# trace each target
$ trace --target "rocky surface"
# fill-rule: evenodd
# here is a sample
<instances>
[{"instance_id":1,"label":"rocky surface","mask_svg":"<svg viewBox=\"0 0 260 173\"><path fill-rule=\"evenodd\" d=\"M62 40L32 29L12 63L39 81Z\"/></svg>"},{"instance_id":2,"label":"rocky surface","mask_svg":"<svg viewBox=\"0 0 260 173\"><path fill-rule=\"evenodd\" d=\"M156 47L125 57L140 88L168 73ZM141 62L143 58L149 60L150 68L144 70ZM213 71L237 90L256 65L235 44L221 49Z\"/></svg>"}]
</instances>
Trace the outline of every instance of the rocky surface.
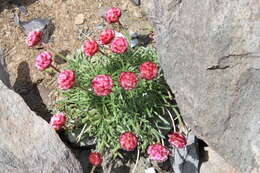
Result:
<instances>
[{"instance_id":1,"label":"rocky surface","mask_svg":"<svg viewBox=\"0 0 260 173\"><path fill-rule=\"evenodd\" d=\"M149 16L156 30L157 40L157 47L160 57L160 61L165 73L167 81L175 95L182 114L185 120L195 133L204 140L218 153L228 162L243 173L250 173L259 171L259 146L256 141L259 141L260 135L260 19L260 5L259 0L239 0L235 1L213 0L192 0L188 1L182 0L143 0L144 10L149 12Z\"/></svg>"},{"instance_id":2,"label":"rocky surface","mask_svg":"<svg viewBox=\"0 0 260 173\"><path fill-rule=\"evenodd\" d=\"M240 173L237 171L226 162L220 155L210 148L209 147L205 147L205 150L203 154L204 158L203 157L201 161L203 162L201 165L200 169L200 173L235 173Z\"/></svg>"},{"instance_id":3,"label":"rocky surface","mask_svg":"<svg viewBox=\"0 0 260 173\"><path fill-rule=\"evenodd\" d=\"M40 173L38 172L47 173L55 172L60 173L80 173L82 172L80 164L74 157L74 156L66 146L62 142L54 130L49 127L48 123L31 111L20 96L7 88L0 79L0 152L0 172L3 173Z\"/></svg>"},{"instance_id":4,"label":"rocky surface","mask_svg":"<svg viewBox=\"0 0 260 173\"><path fill-rule=\"evenodd\" d=\"M199 171L198 166L199 168L199 162L198 147L198 143L196 138L193 134L189 134L189 135L187 138L187 143L185 148L179 149L173 148L174 157L172 166L174 171L174 173L198 173Z\"/></svg>"}]
</instances>

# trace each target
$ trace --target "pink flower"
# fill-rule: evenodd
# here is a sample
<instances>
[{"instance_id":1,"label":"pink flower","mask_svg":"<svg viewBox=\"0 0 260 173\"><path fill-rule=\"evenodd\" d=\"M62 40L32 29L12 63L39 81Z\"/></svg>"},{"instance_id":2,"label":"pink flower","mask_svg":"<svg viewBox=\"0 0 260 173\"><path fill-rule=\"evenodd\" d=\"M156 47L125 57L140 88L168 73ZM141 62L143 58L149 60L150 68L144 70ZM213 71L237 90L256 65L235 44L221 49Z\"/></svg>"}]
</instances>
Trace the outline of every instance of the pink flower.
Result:
<instances>
[{"instance_id":1,"label":"pink flower","mask_svg":"<svg viewBox=\"0 0 260 173\"><path fill-rule=\"evenodd\" d=\"M110 45L110 47L112 51L112 52L120 54L125 53L123 52L127 51L128 47L128 43L125 38L121 37L117 37L119 38L115 38L114 41L113 39Z\"/></svg>"},{"instance_id":2,"label":"pink flower","mask_svg":"<svg viewBox=\"0 0 260 173\"><path fill-rule=\"evenodd\" d=\"M94 92L97 96L105 96L111 93L112 92L113 82L111 76L103 74L102 75L98 75L92 80L91 85L92 88Z\"/></svg>"},{"instance_id":3,"label":"pink flower","mask_svg":"<svg viewBox=\"0 0 260 173\"><path fill-rule=\"evenodd\" d=\"M99 49L97 42L94 40L89 40L91 41L87 41L84 43L83 50L86 56L93 56Z\"/></svg>"},{"instance_id":4,"label":"pink flower","mask_svg":"<svg viewBox=\"0 0 260 173\"><path fill-rule=\"evenodd\" d=\"M145 62L139 66L140 76L140 77L145 79L147 80L151 80L157 76L158 69L156 64L153 63L148 61L149 62Z\"/></svg>"},{"instance_id":5,"label":"pink flower","mask_svg":"<svg viewBox=\"0 0 260 173\"><path fill-rule=\"evenodd\" d=\"M154 161L161 162L165 162L163 161L167 160L169 154L169 150L165 147L158 143L159 144L153 144L148 147L148 152L147 150L150 159Z\"/></svg>"},{"instance_id":6,"label":"pink flower","mask_svg":"<svg viewBox=\"0 0 260 173\"><path fill-rule=\"evenodd\" d=\"M106 12L105 16L105 20L109 23L113 23L118 22L120 17L121 17L121 12L119 8L114 7L110 9Z\"/></svg>"},{"instance_id":7,"label":"pink flower","mask_svg":"<svg viewBox=\"0 0 260 173\"><path fill-rule=\"evenodd\" d=\"M136 73L130 72L121 72L119 78L119 83L120 87L124 88L126 90L130 90L136 87L137 83L138 80L136 75L134 74Z\"/></svg>"},{"instance_id":8,"label":"pink flower","mask_svg":"<svg viewBox=\"0 0 260 173\"><path fill-rule=\"evenodd\" d=\"M29 33L27 37L26 42L29 47L32 47L38 44L40 41L42 37L42 32L40 31L33 31Z\"/></svg>"},{"instance_id":9,"label":"pink flower","mask_svg":"<svg viewBox=\"0 0 260 173\"><path fill-rule=\"evenodd\" d=\"M65 90L69 89L74 85L75 81L75 73L71 70L64 70L64 71L58 74L58 87L63 90Z\"/></svg>"},{"instance_id":10,"label":"pink flower","mask_svg":"<svg viewBox=\"0 0 260 173\"><path fill-rule=\"evenodd\" d=\"M65 117L64 113L60 112L62 113L58 113L52 116L52 117L49 124L50 124L50 125L53 129L58 130L64 125L66 121L66 117Z\"/></svg>"},{"instance_id":11,"label":"pink flower","mask_svg":"<svg viewBox=\"0 0 260 173\"><path fill-rule=\"evenodd\" d=\"M96 166L97 166L101 165L103 160L101 154L97 152L91 152L88 157L89 162L93 165Z\"/></svg>"},{"instance_id":12,"label":"pink flower","mask_svg":"<svg viewBox=\"0 0 260 173\"><path fill-rule=\"evenodd\" d=\"M137 138L133 133L129 132L126 132L122 134L121 135L119 139L120 144L121 148L127 151L131 151L134 150L137 146L138 142Z\"/></svg>"},{"instance_id":13,"label":"pink flower","mask_svg":"<svg viewBox=\"0 0 260 173\"><path fill-rule=\"evenodd\" d=\"M110 40L113 40L115 36L115 32L113 30L107 29L108 30L104 30L100 35L99 39L102 45L108 44L112 41Z\"/></svg>"},{"instance_id":14,"label":"pink flower","mask_svg":"<svg viewBox=\"0 0 260 173\"><path fill-rule=\"evenodd\" d=\"M177 148L181 148L185 147L186 143L186 140L184 136L178 133L171 133L173 134L168 134L169 139L168 140L169 143L173 146Z\"/></svg>"},{"instance_id":15,"label":"pink flower","mask_svg":"<svg viewBox=\"0 0 260 173\"><path fill-rule=\"evenodd\" d=\"M41 53L36 57L35 65L37 69L41 71L44 70L50 66L52 62L52 56L49 52L45 51Z\"/></svg>"}]
</instances>

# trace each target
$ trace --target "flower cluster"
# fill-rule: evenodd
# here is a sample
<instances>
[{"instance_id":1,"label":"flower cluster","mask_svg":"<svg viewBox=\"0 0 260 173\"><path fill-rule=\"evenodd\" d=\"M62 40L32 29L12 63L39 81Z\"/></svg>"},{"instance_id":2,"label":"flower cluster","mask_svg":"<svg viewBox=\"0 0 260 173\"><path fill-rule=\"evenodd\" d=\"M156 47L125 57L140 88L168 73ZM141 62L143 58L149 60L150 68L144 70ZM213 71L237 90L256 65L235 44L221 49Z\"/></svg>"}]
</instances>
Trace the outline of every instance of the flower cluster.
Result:
<instances>
[{"instance_id":1,"label":"flower cluster","mask_svg":"<svg viewBox=\"0 0 260 173\"><path fill-rule=\"evenodd\" d=\"M114 7L110 9L106 12L105 16L105 20L109 23L112 23L119 22L119 18L121 17L121 12L119 8Z\"/></svg>"},{"instance_id":2,"label":"flower cluster","mask_svg":"<svg viewBox=\"0 0 260 173\"><path fill-rule=\"evenodd\" d=\"M32 47L36 45L40 42L42 38L42 33L43 35L42 31L41 31L35 30L37 31L33 31L29 33L27 37L26 42L29 47Z\"/></svg>"},{"instance_id":3,"label":"flower cluster","mask_svg":"<svg viewBox=\"0 0 260 173\"><path fill-rule=\"evenodd\" d=\"M58 113L52 116L52 117L49 124L50 124L50 125L53 129L57 130L61 129L61 127L65 124L66 120L65 114L61 112L62 113Z\"/></svg>"},{"instance_id":4,"label":"flower cluster","mask_svg":"<svg viewBox=\"0 0 260 173\"><path fill-rule=\"evenodd\" d=\"M136 87L137 83L138 80L136 75L134 74L136 73L130 72L121 72L119 76L119 84L122 88L126 90L130 90Z\"/></svg>"},{"instance_id":5,"label":"flower cluster","mask_svg":"<svg viewBox=\"0 0 260 173\"><path fill-rule=\"evenodd\" d=\"M131 151L135 149L137 147L138 143L137 137L131 132L126 132L122 134L121 135L119 139L120 144L121 148L127 151Z\"/></svg>"},{"instance_id":6,"label":"flower cluster","mask_svg":"<svg viewBox=\"0 0 260 173\"><path fill-rule=\"evenodd\" d=\"M52 61L52 55L48 52L47 51L40 53L36 58L35 65L38 70L42 71L49 67L51 65Z\"/></svg>"},{"instance_id":7,"label":"flower cluster","mask_svg":"<svg viewBox=\"0 0 260 173\"><path fill-rule=\"evenodd\" d=\"M156 64L155 64L151 62L146 62L142 64L141 64L139 68L140 73L140 77L145 79L147 80L151 80L156 77L158 70Z\"/></svg>"},{"instance_id":8,"label":"flower cluster","mask_svg":"<svg viewBox=\"0 0 260 173\"><path fill-rule=\"evenodd\" d=\"M88 40L83 43L80 56L82 59L77 63L81 63L86 60L91 66L92 72L80 67L71 65L68 69L64 70L59 69L53 65L52 53L45 51L41 53L35 58L35 66L40 72L49 68L53 68L57 73L57 88L69 96L78 96L69 103L69 108L80 107L75 111L66 111L66 106L58 110L63 112L53 115L49 123L52 128L59 131L66 123L66 130L70 121L66 121L66 116L72 112L81 116L76 119L80 121L83 116L85 120L79 123L85 123L85 121L102 125L93 127L89 125L89 130L103 128L115 122L120 125L110 127L113 133L107 133L117 139L116 144L116 149L120 149L128 151L140 150L143 138L138 132L145 123L150 127L145 130L157 131L152 128L152 122L157 120L150 115L155 111L157 107L153 108L149 107L143 108L147 100L137 100L148 95L147 88L156 92L160 90L160 87L154 88L150 85L155 85L160 82L158 75L158 65L154 63L154 59L137 60L132 63L125 64L128 60L121 58L126 56L125 52L128 51L127 56L130 54L132 49L128 50L128 43L125 37L116 37L115 31L111 29L105 29L99 36L99 40ZM161 162L167 160L170 152L167 148L159 143L154 143L154 138L153 141L146 142L143 151L147 151L150 159L154 161ZM118 60L119 58L119 63L111 63L109 67L102 63L102 66L108 69L96 70L95 65L92 65L86 57L91 57L99 52L106 57L108 52L113 52L112 56L108 57L107 61L113 61L113 57ZM186 144L186 140L184 136L179 133L170 133L168 136L168 141L171 146L178 148L183 148ZM106 12L104 20L108 23L117 23L121 25L119 20L121 15L120 9L113 7ZM95 166L100 166L103 160L101 153L102 149L97 148L97 152L91 152L88 157L88 161ZM39 43L43 33L39 31L34 31L29 34L26 42L29 48ZM165 98L153 99L159 95L157 93L147 98L153 103L167 102ZM111 100L122 99L122 101L121 107L108 101L109 97ZM84 97L80 106L74 104L75 100L79 100ZM97 112L92 116L88 116L88 107L90 111ZM114 116L121 117L114 120L108 119ZM151 133L145 137L148 138L157 134ZM143 119L139 118L144 114L149 114ZM110 146L105 142L101 142L103 146ZM123 99L129 95L130 99L126 101ZM84 105L84 101L89 101L87 106ZM117 114L118 109L125 109ZM80 93L75 93L79 91L73 88L81 89ZM99 135L106 133L104 129ZM116 64L121 64L120 69ZM134 92L139 93L133 96ZM85 82L80 81L85 78ZM125 124L121 126L121 121ZM133 108L130 108L133 103ZM108 107L112 105L111 109ZM84 109L84 111L78 109ZM81 86L83 83L84 87Z\"/></svg>"},{"instance_id":9,"label":"flower cluster","mask_svg":"<svg viewBox=\"0 0 260 173\"><path fill-rule=\"evenodd\" d=\"M168 138L168 142L174 147L179 148L184 148L187 143L185 138L182 134L178 133L170 133L172 134L168 134L169 140Z\"/></svg>"},{"instance_id":10,"label":"flower cluster","mask_svg":"<svg viewBox=\"0 0 260 173\"><path fill-rule=\"evenodd\" d=\"M110 29L107 29L105 30L100 34L99 39L101 44L104 45L108 44L113 40L115 36L115 32L114 31Z\"/></svg>"},{"instance_id":11,"label":"flower cluster","mask_svg":"<svg viewBox=\"0 0 260 173\"><path fill-rule=\"evenodd\" d=\"M72 88L73 84L74 86L75 80L75 73L71 70L65 70L61 72L58 75L58 87L63 90L67 90L71 88Z\"/></svg>"},{"instance_id":12,"label":"flower cluster","mask_svg":"<svg viewBox=\"0 0 260 173\"><path fill-rule=\"evenodd\" d=\"M111 76L103 74L99 75L98 75L92 80L91 85L92 89L97 96L105 96L112 92L113 82Z\"/></svg>"},{"instance_id":13,"label":"flower cluster","mask_svg":"<svg viewBox=\"0 0 260 173\"><path fill-rule=\"evenodd\" d=\"M103 160L101 154L97 152L91 152L88 157L88 159L91 164L95 166L100 166L101 165Z\"/></svg>"},{"instance_id":14,"label":"flower cluster","mask_svg":"<svg viewBox=\"0 0 260 173\"><path fill-rule=\"evenodd\" d=\"M83 49L86 56L93 56L97 51L98 53L99 48L97 42L94 40L89 40L91 41L86 41L84 44Z\"/></svg>"},{"instance_id":15,"label":"flower cluster","mask_svg":"<svg viewBox=\"0 0 260 173\"><path fill-rule=\"evenodd\" d=\"M153 144L149 146L147 152L149 156L150 159L154 161L161 162L165 162L163 161L167 160L169 154L169 150L165 147L162 145L158 143L159 144Z\"/></svg>"}]
</instances>

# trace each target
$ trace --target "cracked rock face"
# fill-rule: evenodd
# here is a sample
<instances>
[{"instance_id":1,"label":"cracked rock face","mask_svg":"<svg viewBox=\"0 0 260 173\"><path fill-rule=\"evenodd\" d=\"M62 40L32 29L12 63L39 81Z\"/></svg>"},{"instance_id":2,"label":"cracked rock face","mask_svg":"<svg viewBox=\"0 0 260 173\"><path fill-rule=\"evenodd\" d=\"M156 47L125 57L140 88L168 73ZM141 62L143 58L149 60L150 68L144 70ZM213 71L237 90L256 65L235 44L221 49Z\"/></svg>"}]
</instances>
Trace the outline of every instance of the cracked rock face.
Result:
<instances>
[{"instance_id":1,"label":"cracked rock face","mask_svg":"<svg viewBox=\"0 0 260 173\"><path fill-rule=\"evenodd\" d=\"M48 123L31 111L20 96L13 91L8 89L0 79L0 173L41 173L81 173L82 171L79 163L71 152L59 138L55 131L49 127Z\"/></svg>"},{"instance_id":2,"label":"cracked rock face","mask_svg":"<svg viewBox=\"0 0 260 173\"><path fill-rule=\"evenodd\" d=\"M259 145L255 145L260 138L260 5L259 0L239 0L235 1L213 0L149 0L143 0L143 4L148 6L143 10L147 11L157 33L157 47L160 57L160 61L166 75L167 81L175 95L182 114L184 118L192 128L196 134L203 139L229 163L244 173L250 173L259 171Z\"/></svg>"}]
</instances>

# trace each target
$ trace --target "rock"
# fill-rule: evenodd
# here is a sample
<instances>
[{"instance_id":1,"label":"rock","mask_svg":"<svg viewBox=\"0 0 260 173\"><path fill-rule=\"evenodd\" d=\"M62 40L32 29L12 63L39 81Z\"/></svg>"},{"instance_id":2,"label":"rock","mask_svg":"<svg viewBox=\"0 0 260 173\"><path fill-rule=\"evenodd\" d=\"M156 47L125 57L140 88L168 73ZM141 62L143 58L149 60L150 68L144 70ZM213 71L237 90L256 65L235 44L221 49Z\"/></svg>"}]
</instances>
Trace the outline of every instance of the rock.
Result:
<instances>
[{"instance_id":1,"label":"rock","mask_svg":"<svg viewBox=\"0 0 260 173\"><path fill-rule=\"evenodd\" d=\"M70 143L71 143L76 146L79 147L83 147L92 146L96 144L96 139L93 137L88 137L88 136L81 139L79 143L78 140L78 136L80 135L81 131L82 130L74 130L72 131L66 132L65 134Z\"/></svg>"},{"instance_id":2,"label":"rock","mask_svg":"<svg viewBox=\"0 0 260 173\"><path fill-rule=\"evenodd\" d=\"M225 161L222 157L218 155L215 151L208 147L207 147L203 150L205 150L206 156L204 156L205 158L205 162L202 163L200 169L200 173L221 173L239 173Z\"/></svg>"},{"instance_id":3,"label":"rock","mask_svg":"<svg viewBox=\"0 0 260 173\"><path fill-rule=\"evenodd\" d=\"M29 15L26 7L24 6L20 6L18 7L20 12L24 14L26 16L28 16Z\"/></svg>"},{"instance_id":4,"label":"rock","mask_svg":"<svg viewBox=\"0 0 260 173\"><path fill-rule=\"evenodd\" d=\"M137 36L139 35L135 32L131 30L129 30L129 35L131 38L132 39L139 37Z\"/></svg>"},{"instance_id":5,"label":"rock","mask_svg":"<svg viewBox=\"0 0 260 173\"><path fill-rule=\"evenodd\" d=\"M187 144L185 148L181 149L173 149L174 156L173 167L174 173L198 173L199 160L198 151L198 147L197 140L195 136L191 134L189 134L189 136L187 138Z\"/></svg>"},{"instance_id":6,"label":"rock","mask_svg":"<svg viewBox=\"0 0 260 173\"><path fill-rule=\"evenodd\" d=\"M37 173L41 172L48 173L56 172L69 173L80 173L82 172L80 164L74 157L74 156L59 138L56 132L42 119L29 109L21 97L9 89L0 81L0 147L0 172L3 173Z\"/></svg>"},{"instance_id":7,"label":"rock","mask_svg":"<svg viewBox=\"0 0 260 173\"><path fill-rule=\"evenodd\" d=\"M96 25L96 29L101 30L103 30L105 28L105 24L102 22L103 23L98 23L100 24Z\"/></svg>"},{"instance_id":8,"label":"rock","mask_svg":"<svg viewBox=\"0 0 260 173\"><path fill-rule=\"evenodd\" d=\"M236 1L202 0L199 1L195 0L186 1L176 0L144 0L144 8L149 14L148 16L153 24L156 31L157 49L159 54L160 60L167 82L175 94L178 105L184 119L191 128L195 134L205 141L209 146L234 167L245 173L250 173L260 166L256 159L256 150L252 146L260 148L252 143L260 138L260 64L260 19L259 21L260 7L259 0L240 0Z\"/></svg>"},{"instance_id":9,"label":"rock","mask_svg":"<svg viewBox=\"0 0 260 173\"><path fill-rule=\"evenodd\" d=\"M46 43L50 40L50 38L53 33L55 28L53 22L52 24L51 20L43 18L39 18L33 19L29 21L21 21L18 15L16 14L15 13L14 19L15 23L20 26L27 36L30 32L37 30L40 31L44 32L43 33L41 42Z\"/></svg>"},{"instance_id":10,"label":"rock","mask_svg":"<svg viewBox=\"0 0 260 173\"><path fill-rule=\"evenodd\" d=\"M140 0L131 0L135 5L139 6L140 4Z\"/></svg>"},{"instance_id":11,"label":"rock","mask_svg":"<svg viewBox=\"0 0 260 173\"><path fill-rule=\"evenodd\" d=\"M74 23L77 25L83 24L85 19L85 18L84 14L78 14L75 18Z\"/></svg>"},{"instance_id":12,"label":"rock","mask_svg":"<svg viewBox=\"0 0 260 173\"><path fill-rule=\"evenodd\" d=\"M152 167L145 169L145 173L156 173L156 170Z\"/></svg>"},{"instance_id":13,"label":"rock","mask_svg":"<svg viewBox=\"0 0 260 173\"><path fill-rule=\"evenodd\" d=\"M133 48L139 45L139 40L137 39L133 39L131 40L130 41L130 47Z\"/></svg>"}]
</instances>

